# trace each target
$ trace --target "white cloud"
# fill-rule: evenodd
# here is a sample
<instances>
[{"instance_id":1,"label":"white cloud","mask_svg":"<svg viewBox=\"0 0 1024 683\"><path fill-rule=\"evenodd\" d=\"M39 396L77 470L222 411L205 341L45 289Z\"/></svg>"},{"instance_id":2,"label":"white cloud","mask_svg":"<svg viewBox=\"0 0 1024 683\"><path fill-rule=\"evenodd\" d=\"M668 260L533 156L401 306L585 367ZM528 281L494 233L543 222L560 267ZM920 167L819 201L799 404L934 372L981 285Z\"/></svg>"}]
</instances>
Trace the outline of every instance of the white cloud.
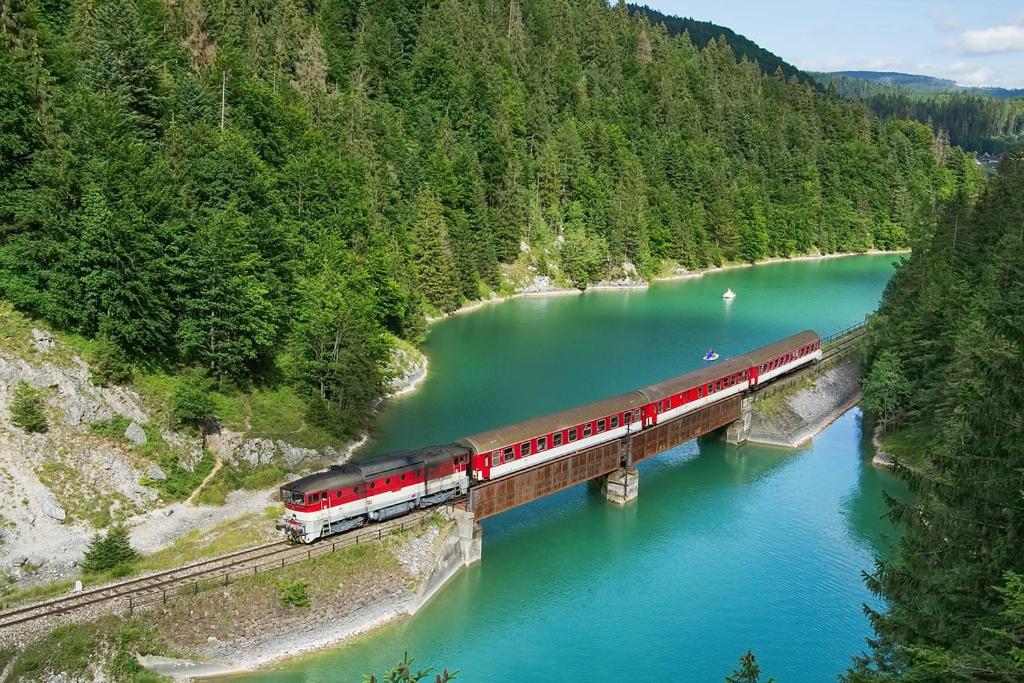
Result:
<instances>
[{"instance_id":1,"label":"white cloud","mask_svg":"<svg viewBox=\"0 0 1024 683\"><path fill-rule=\"evenodd\" d=\"M1004 25L983 29L969 30L962 33L957 45L965 52L973 54L990 54L1008 52L1024 51L1024 25Z\"/></svg>"},{"instance_id":2,"label":"white cloud","mask_svg":"<svg viewBox=\"0 0 1024 683\"><path fill-rule=\"evenodd\" d=\"M793 61L805 70L826 72L833 71L861 70L876 71L904 71L912 65L905 59L893 57L883 57L864 60L855 58L839 57L831 57L822 60L813 58L797 59Z\"/></svg>"},{"instance_id":3,"label":"white cloud","mask_svg":"<svg viewBox=\"0 0 1024 683\"><path fill-rule=\"evenodd\" d=\"M966 60L939 63L933 62L914 62L901 58L889 57L875 58L866 60L853 58L835 57L824 60L805 59L796 61L803 69L813 71L847 71L854 70L877 71L892 71L944 78L965 86L979 86L998 85L1000 81L995 70L988 66L982 66Z\"/></svg>"},{"instance_id":4,"label":"white cloud","mask_svg":"<svg viewBox=\"0 0 1024 683\"><path fill-rule=\"evenodd\" d=\"M949 65L943 69L941 68L937 70L937 74L953 80L959 84L968 86L973 85L989 85L993 83L995 75L995 71L989 67L983 67L963 61L958 61Z\"/></svg>"}]
</instances>

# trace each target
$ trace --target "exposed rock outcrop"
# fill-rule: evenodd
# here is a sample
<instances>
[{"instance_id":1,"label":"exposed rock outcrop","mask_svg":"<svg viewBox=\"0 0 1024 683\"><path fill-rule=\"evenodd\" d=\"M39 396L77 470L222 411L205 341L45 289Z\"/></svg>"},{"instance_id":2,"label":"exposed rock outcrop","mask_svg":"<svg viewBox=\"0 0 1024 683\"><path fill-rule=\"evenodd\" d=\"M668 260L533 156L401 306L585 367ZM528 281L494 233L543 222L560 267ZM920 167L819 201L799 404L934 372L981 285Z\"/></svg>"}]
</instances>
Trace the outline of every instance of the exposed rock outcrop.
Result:
<instances>
[{"instance_id":1,"label":"exposed rock outcrop","mask_svg":"<svg viewBox=\"0 0 1024 683\"><path fill-rule=\"evenodd\" d=\"M397 344L392 350L391 358L386 371L388 378L386 386L386 393L388 397L399 395L413 391L426 377L428 370L428 360L425 354L407 344Z\"/></svg>"}]
</instances>

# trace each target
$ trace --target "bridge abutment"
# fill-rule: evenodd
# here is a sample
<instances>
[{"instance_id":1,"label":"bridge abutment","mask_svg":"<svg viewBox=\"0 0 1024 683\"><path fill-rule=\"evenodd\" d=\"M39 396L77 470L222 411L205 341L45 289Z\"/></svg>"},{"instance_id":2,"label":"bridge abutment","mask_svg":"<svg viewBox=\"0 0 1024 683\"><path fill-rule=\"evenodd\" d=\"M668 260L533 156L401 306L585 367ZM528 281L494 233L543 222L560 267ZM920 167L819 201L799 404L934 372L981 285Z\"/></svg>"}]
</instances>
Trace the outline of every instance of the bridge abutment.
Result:
<instances>
[{"instance_id":1,"label":"bridge abutment","mask_svg":"<svg viewBox=\"0 0 1024 683\"><path fill-rule=\"evenodd\" d=\"M630 465L614 471L602 478L601 490L606 500L621 505L627 504L638 497L639 473L635 466Z\"/></svg>"},{"instance_id":2,"label":"bridge abutment","mask_svg":"<svg viewBox=\"0 0 1024 683\"><path fill-rule=\"evenodd\" d=\"M482 554L482 528L479 523L475 521L475 517L472 512L459 508L455 508L453 514L463 558L463 566L468 566L480 561Z\"/></svg>"},{"instance_id":3,"label":"bridge abutment","mask_svg":"<svg viewBox=\"0 0 1024 683\"><path fill-rule=\"evenodd\" d=\"M726 429L725 438L726 443L736 445L745 442L749 437L753 414L753 396L747 396L742 399L740 406L740 417L728 425Z\"/></svg>"}]
</instances>

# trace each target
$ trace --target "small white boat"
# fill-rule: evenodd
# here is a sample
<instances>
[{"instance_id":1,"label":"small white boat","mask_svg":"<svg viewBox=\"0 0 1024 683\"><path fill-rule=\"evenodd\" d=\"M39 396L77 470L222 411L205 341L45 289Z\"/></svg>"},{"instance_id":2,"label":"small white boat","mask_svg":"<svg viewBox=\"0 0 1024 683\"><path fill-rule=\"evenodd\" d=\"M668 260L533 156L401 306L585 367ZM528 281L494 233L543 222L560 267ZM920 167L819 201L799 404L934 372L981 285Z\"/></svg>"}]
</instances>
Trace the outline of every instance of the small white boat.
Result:
<instances>
[{"instance_id":1,"label":"small white boat","mask_svg":"<svg viewBox=\"0 0 1024 683\"><path fill-rule=\"evenodd\" d=\"M703 356L703 360L708 362L716 360L719 358L719 354L715 353L713 349L709 349L707 353Z\"/></svg>"},{"instance_id":2,"label":"small white boat","mask_svg":"<svg viewBox=\"0 0 1024 683\"><path fill-rule=\"evenodd\" d=\"M731 288L726 290L726 291L723 295L723 299L730 300L735 298L737 296L736 295Z\"/></svg>"}]
</instances>

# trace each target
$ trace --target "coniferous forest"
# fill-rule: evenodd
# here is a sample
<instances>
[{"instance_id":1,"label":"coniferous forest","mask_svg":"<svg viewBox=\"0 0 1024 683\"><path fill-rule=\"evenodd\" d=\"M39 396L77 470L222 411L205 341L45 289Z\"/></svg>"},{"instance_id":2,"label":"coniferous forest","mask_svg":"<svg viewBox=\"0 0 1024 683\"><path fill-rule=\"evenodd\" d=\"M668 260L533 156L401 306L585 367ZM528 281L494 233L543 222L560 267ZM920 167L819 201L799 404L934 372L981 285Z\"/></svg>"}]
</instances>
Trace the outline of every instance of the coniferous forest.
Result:
<instances>
[{"instance_id":1,"label":"coniferous forest","mask_svg":"<svg viewBox=\"0 0 1024 683\"><path fill-rule=\"evenodd\" d=\"M915 122L877 119L866 108L736 57L724 39L711 40L704 48L600 0L308 0L176 0L107 0L61 3L44 0L2 0L0 15L0 296L30 315L101 342L112 358L201 371L221 387L285 381L309 398L311 413L345 437L367 424L393 337L421 340L426 314L444 312L505 286L509 268L520 267L579 287L635 269L647 277L673 264L688 268L781 255L903 247L928 232L942 205L978 182L972 159Z\"/></svg>"},{"instance_id":2,"label":"coniferous forest","mask_svg":"<svg viewBox=\"0 0 1024 683\"><path fill-rule=\"evenodd\" d=\"M870 321L864 406L877 416L894 441L906 444L898 454L897 471L912 486L913 500L890 500L890 510L905 532L892 558L879 562L867 585L887 602L886 612L869 611L877 637L847 677L851 681L1019 681L1024 670L1024 394L1021 383L1024 378L1024 153L1014 152L1002 159L998 176L978 199L959 195L944 212L935 235L915 246L914 252L890 282L879 311Z\"/></svg>"}]
</instances>

